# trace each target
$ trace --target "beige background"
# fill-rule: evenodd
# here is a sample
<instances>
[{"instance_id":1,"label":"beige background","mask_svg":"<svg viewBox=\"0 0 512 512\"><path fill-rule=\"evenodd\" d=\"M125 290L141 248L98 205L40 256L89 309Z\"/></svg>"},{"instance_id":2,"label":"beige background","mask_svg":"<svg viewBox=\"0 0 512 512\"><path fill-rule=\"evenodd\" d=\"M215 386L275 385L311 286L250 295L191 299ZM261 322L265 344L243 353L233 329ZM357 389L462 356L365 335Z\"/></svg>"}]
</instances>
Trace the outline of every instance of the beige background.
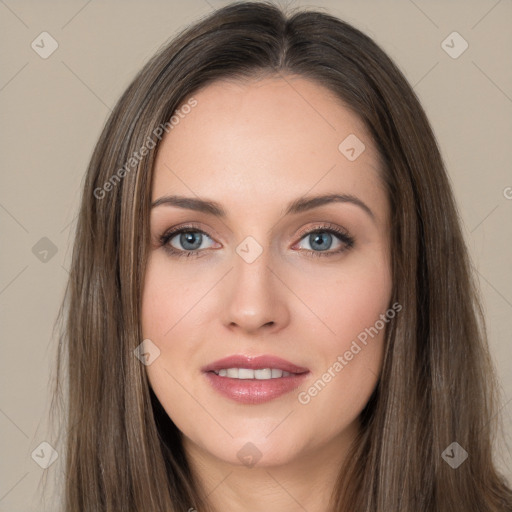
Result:
<instances>
[{"instance_id":1,"label":"beige background","mask_svg":"<svg viewBox=\"0 0 512 512\"><path fill-rule=\"evenodd\" d=\"M48 391L55 346L51 331L66 282L74 223L82 179L95 142L115 102L147 59L182 27L228 2L209 0L179 1L26 1L0 0L1 68L0 84L2 184L0 191L0 219L2 234L0 301L2 336L0 415L1 448L0 489L0 512L56 510L49 495L46 506L40 504L37 492L43 472L59 482L62 457L45 471L30 456L43 440L61 449L46 431L44 418L48 408ZM492 355L496 362L503 391L501 405L507 441L512 446L512 374L511 370L512 294L512 67L512 4L511 0L450 1L327 1L288 3L319 7L355 25L376 40L400 66L422 102L436 134L453 184L485 303ZM470 46L459 58L453 60L440 45L451 32L458 31ZM43 30L48 32L60 45L53 54L44 60L30 46ZM51 240L58 252L42 263L32 249L43 236ZM511 450L499 449L498 464L512 481Z\"/></svg>"}]
</instances>

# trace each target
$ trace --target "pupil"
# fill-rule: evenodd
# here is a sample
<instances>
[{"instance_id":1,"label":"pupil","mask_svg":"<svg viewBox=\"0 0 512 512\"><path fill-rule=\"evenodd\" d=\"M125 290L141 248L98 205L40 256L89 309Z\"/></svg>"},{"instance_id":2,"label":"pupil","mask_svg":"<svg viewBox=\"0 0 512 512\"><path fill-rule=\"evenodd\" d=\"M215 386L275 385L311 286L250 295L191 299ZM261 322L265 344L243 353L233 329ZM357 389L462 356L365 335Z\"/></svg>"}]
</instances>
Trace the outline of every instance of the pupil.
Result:
<instances>
[{"instance_id":1,"label":"pupil","mask_svg":"<svg viewBox=\"0 0 512 512\"><path fill-rule=\"evenodd\" d=\"M332 236L332 235L328 233L324 233L320 234L321 233L317 233L310 236L314 237L313 238L313 243L310 242L311 247L314 248L314 245L318 243L322 244L322 238L325 243L326 241L328 246ZM329 248L328 247L316 247L320 250L324 250Z\"/></svg>"},{"instance_id":2,"label":"pupil","mask_svg":"<svg viewBox=\"0 0 512 512\"><path fill-rule=\"evenodd\" d=\"M182 233L180 242L184 248L191 250L194 250L200 247L201 243L201 235L198 233ZM194 242L194 238L196 238L197 239L195 243ZM193 245L190 248L189 244Z\"/></svg>"}]
</instances>

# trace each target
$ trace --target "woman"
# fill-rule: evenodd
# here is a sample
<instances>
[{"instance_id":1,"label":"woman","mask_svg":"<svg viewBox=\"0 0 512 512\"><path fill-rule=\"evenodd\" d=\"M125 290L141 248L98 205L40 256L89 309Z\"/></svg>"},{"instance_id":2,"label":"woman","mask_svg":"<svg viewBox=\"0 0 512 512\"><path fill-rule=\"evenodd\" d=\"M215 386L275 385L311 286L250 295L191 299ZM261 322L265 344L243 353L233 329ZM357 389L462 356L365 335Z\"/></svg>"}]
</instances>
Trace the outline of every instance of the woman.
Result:
<instances>
[{"instance_id":1,"label":"woman","mask_svg":"<svg viewBox=\"0 0 512 512\"><path fill-rule=\"evenodd\" d=\"M399 70L373 41L350 25L320 12L298 12L288 17L278 8L268 3L241 3L224 7L186 30L150 60L122 96L99 139L86 176L66 300L66 323L58 369L69 360L65 511L284 510L333 511L512 511L512 493L492 462L493 423L497 411L496 384L454 200L438 147L421 105Z\"/></svg>"}]
</instances>

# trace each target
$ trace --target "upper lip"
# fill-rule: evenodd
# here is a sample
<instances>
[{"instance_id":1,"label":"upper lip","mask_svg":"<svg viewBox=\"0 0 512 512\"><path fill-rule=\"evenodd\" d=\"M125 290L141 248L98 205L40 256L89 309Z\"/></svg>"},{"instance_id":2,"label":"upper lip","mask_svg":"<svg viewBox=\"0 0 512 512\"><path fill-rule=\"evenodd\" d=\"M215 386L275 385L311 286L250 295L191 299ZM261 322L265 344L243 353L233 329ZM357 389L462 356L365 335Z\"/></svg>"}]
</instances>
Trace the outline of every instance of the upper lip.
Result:
<instances>
[{"instance_id":1,"label":"upper lip","mask_svg":"<svg viewBox=\"0 0 512 512\"><path fill-rule=\"evenodd\" d=\"M298 374L310 371L306 368L295 365L290 362L278 357L270 355L251 356L241 355L232 355L214 362L203 367L201 371L205 372L218 371L222 369L236 368L257 369L263 369L267 368L276 369L280 369L287 372Z\"/></svg>"}]
</instances>

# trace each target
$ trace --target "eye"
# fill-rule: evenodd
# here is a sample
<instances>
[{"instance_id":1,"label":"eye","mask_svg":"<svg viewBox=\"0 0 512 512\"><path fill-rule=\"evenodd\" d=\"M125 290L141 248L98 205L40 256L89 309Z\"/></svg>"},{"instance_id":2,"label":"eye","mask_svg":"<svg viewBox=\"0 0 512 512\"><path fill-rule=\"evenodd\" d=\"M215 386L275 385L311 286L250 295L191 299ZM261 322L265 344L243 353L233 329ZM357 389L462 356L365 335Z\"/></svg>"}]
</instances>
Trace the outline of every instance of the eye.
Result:
<instances>
[{"instance_id":1,"label":"eye","mask_svg":"<svg viewBox=\"0 0 512 512\"><path fill-rule=\"evenodd\" d=\"M192 256L198 256L201 251L212 246L208 245L208 241L213 242L213 240L203 231L192 226L185 226L165 233L160 239L160 244L164 247L166 251L173 255L189 257Z\"/></svg>"},{"instance_id":2,"label":"eye","mask_svg":"<svg viewBox=\"0 0 512 512\"><path fill-rule=\"evenodd\" d=\"M333 256L351 248L354 244L354 238L350 236L347 232L336 226L330 225L324 225L302 234L301 240L304 240L309 247L303 248L313 256ZM335 246L333 251L333 245Z\"/></svg>"}]
</instances>

